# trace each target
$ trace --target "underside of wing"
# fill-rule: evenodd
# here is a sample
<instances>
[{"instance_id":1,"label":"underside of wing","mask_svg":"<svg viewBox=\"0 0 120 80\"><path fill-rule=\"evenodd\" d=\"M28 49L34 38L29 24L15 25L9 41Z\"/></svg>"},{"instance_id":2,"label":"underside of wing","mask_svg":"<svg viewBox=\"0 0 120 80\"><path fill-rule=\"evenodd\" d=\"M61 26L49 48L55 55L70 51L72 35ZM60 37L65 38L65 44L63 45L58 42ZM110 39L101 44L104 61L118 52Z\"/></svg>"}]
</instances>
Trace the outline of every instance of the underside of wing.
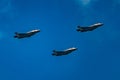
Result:
<instances>
[{"instance_id":1,"label":"underside of wing","mask_svg":"<svg viewBox=\"0 0 120 80\"><path fill-rule=\"evenodd\" d=\"M22 38L27 37L27 34L25 33L19 33L15 32L15 34L14 38L20 38L18 39Z\"/></svg>"},{"instance_id":2,"label":"underside of wing","mask_svg":"<svg viewBox=\"0 0 120 80\"><path fill-rule=\"evenodd\" d=\"M16 35L22 36L26 35L26 33L19 33Z\"/></svg>"}]
</instances>

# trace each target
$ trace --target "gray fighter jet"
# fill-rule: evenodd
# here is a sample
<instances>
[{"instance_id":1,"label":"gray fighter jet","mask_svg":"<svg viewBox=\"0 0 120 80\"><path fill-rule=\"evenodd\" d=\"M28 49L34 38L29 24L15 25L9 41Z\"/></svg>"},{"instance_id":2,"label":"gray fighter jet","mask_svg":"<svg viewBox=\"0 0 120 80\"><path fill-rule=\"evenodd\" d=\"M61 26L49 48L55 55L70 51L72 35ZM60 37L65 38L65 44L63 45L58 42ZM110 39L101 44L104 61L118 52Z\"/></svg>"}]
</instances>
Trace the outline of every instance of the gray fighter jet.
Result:
<instances>
[{"instance_id":1,"label":"gray fighter jet","mask_svg":"<svg viewBox=\"0 0 120 80\"><path fill-rule=\"evenodd\" d=\"M91 31L103 25L103 23L97 23L92 25L91 25L87 27L83 27L77 26L77 31L80 32L84 32Z\"/></svg>"},{"instance_id":2,"label":"gray fighter jet","mask_svg":"<svg viewBox=\"0 0 120 80\"><path fill-rule=\"evenodd\" d=\"M41 31L38 29L35 30L32 30L28 32L24 33L21 33L15 32L15 34L14 38L18 38L18 39L30 37L39 32Z\"/></svg>"},{"instance_id":3,"label":"gray fighter jet","mask_svg":"<svg viewBox=\"0 0 120 80\"><path fill-rule=\"evenodd\" d=\"M61 51L59 51L53 50L53 54L51 55L56 56L60 56L69 54L74 51L78 49L76 48L72 47L74 48L69 48L65 50Z\"/></svg>"}]
</instances>

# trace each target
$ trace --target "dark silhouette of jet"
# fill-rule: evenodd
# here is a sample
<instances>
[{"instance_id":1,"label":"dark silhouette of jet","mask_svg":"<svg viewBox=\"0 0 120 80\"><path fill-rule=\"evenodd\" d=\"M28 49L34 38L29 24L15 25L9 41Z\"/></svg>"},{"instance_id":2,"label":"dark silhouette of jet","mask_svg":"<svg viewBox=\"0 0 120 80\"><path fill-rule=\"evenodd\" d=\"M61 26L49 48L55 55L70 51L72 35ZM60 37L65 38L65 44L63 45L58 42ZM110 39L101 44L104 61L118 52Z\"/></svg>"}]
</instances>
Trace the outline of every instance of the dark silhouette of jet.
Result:
<instances>
[{"instance_id":1,"label":"dark silhouette of jet","mask_svg":"<svg viewBox=\"0 0 120 80\"><path fill-rule=\"evenodd\" d=\"M18 39L30 37L34 35L39 32L41 31L38 29L36 30L32 30L28 32L24 33L21 33L15 32L15 34L14 38L18 38Z\"/></svg>"},{"instance_id":2,"label":"dark silhouette of jet","mask_svg":"<svg viewBox=\"0 0 120 80\"><path fill-rule=\"evenodd\" d=\"M59 51L53 50L53 54L51 55L56 56L60 56L69 54L74 51L78 49L76 48L72 47L74 48L69 48L65 50L61 51Z\"/></svg>"},{"instance_id":3,"label":"dark silhouette of jet","mask_svg":"<svg viewBox=\"0 0 120 80\"><path fill-rule=\"evenodd\" d=\"M77 31L79 32L83 32L92 31L97 28L103 25L103 23L98 23L91 25L87 27L83 27L77 26Z\"/></svg>"}]
</instances>

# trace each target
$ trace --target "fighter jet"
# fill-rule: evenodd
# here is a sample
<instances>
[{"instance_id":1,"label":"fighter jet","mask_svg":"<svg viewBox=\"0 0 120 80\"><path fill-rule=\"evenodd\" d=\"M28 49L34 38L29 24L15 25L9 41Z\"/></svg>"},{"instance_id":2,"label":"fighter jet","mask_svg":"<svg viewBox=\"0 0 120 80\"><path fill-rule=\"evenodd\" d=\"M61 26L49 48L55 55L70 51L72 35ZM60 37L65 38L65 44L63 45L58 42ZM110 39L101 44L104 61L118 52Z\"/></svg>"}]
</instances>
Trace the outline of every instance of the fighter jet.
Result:
<instances>
[{"instance_id":1,"label":"fighter jet","mask_svg":"<svg viewBox=\"0 0 120 80\"><path fill-rule=\"evenodd\" d=\"M21 33L15 32L15 34L14 38L18 38L18 39L30 37L34 35L39 32L41 31L38 29L34 30L32 30L28 32L24 33Z\"/></svg>"},{"instance_id":2,"label":"fighter jet","mask_svg":"<svg viewBox=\"0 0 120 80\"><path fill-rule=\"evenodd\" d=\"M80 32L84 32L91 31L103 25L103 23L97 23L92 25L91 25L87 27L83 27L77 26L77 31Z\"/></svg>"},{"instance_id":3,"label":"fighter jet","mask_svg":"<svg viewBox=\"0 0 120 80\"><path fill-rule=\"evenodd\" d=\"M69 54L74 51L78 49L74 47L73 48L69 48L65 50L61 51L59 51L53 50L53 54L51 55L56 56L60 56Z\"/></svg>"}]
</instances>

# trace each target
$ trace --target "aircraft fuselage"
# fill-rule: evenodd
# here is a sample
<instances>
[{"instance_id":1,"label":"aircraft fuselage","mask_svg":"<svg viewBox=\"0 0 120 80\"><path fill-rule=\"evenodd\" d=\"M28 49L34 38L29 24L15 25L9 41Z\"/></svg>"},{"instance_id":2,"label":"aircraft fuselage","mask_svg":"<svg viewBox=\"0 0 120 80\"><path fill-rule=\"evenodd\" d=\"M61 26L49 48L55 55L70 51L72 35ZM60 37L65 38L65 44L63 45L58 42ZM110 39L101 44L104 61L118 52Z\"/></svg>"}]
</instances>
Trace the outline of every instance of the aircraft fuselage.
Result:
<instances>
[{"instance_id":1,"label":"aircraft fuselage","mask_svg":"<svg viewBox=\"0 0 120 80\"><path fill-rule=\"evenodd\" d=\"M24 33L19 33L15 32L15 34L14 38L18 38L18 39L30 37L39 32L41 31L39 30L34 30Z\"/></svg>"},{"instance_id":2,"label":"aircraft fuselage","mask_svg":"<svg viewBox=\"0 0 120 80\"><path fill-rule=\"evenodd\" d=\"M78 32L82 32L91 31L103 25L103 23L97 23L92 25L91 25L87 27L82 27L78 26L77 30Z\"/></svg>"},{"instance_id":3,"label":"aircraft fuselage","mask_svg":"<svg viewBox=\"0 0 120 80\"><path fill-rule=\"evenodd\" d=\"M51 55L56 56L60 56L69 54L74 51L78 49L76 48L71 48L61 51L57 51L53 50L53 54Z\"/></svg>"}]
</instances>

